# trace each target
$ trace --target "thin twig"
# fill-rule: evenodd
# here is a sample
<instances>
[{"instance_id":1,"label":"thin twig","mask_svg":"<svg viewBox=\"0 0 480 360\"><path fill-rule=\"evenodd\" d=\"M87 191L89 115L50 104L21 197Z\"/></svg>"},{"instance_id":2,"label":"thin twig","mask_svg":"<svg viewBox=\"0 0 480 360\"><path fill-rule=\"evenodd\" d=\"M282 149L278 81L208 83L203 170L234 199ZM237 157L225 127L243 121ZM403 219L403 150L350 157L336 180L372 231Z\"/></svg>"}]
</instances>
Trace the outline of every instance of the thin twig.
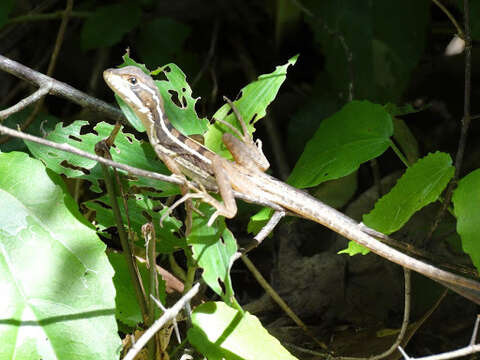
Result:
<instances>
[{"instance_id":1,"label":"thin twig","mask_svg":"<svg viewBox=\"0 0 480 360\"><path fill-rule=\"evenodd\" d=\"M198 293L199 289L199 283L197 283L173 306L169 309L165 311L163 315L149 328L145 332L137 341L132 347L124 358L123 360L133 360L149 340L159 330L169 321L173 319L192 298Z\"/></svg>"},{"instance_id":2,"label":"thin twig","mask_svg":"<svg viewBox=\"0 0 480 360\"><path fill-rule=\"evenodd\" d=\"M87 158L94 161L126 171L131 174L144 177L150 178L175 184L182 184L183 180L176 176L169 176L149 171L144 170L110 160L79 149L65 143L61 144L57 143L35 136L15 130L9 128L2 125L0 125L0 132L14 137L44 145L53 148Z\"/></svg>"},{"instance_id":3,"label":"thin twig","mask_svg":"<svg viewBox=\"0 0 480 360\"><path fill-rule=\"evenodd\" d=\"M267 223L257 234L252 241L234 255L233 260L234 262L243 255L245 255L252 250L260 245L266 237L270 234L280 221L287 213L286 211L275 211L273 215L272 215Z\"/></svg>"},{"instance_id":4,"label":"thin twig","mask_svg":"<svg viewBox=\"0 0 480 360\"><path fill-rule=\"evenodd\" d=\"M271 298L301 329L316 343L323 349L327 349L327 346L322 342L318 340L303 322L293 311L285 302L280 296L270 285L267 281L261 274L255 266L249 259L246 255L242 255L241 258L244 263L250 271L257 281Z\"/></svg>"},{"instance_id":5,"label":"thin twig","mask_svg":"<svg viewBox=\"0 0 480 360\"><path fill-rule=\"evenodd\" d=\"M161 276L163 281L165 281L165 286L167 294L175 292L179 293L183 293L184 289L183 283L178 279L171 273L157 264L156 263L156 268L157 274ZM137 261L146 264L146 259L141 257L137 255L136 258Z\"/></svg>"},{"instance_id":6,"label":"thin twig","mask_svg":"<svg viewBox=\"0 0 480 360\"><path fill-rule=\"evenodd\" d=\"M23 15L9 19L7 22L7 25L18 23L28 22L39 21L53 20L62 18L66 12L66 10L61 10L54 12L50 13L36 14L31 14ZM93 13L85 11L73 11L68 15L72 18L88 18Z\"/></svg>"},{"instance_id":7,"label":"thin twig","mask_svg":"<svg viewBox=\"0 0 480 360\"><path fill-rule=\"evenodd\" d=\"M480 315L477 315L472 334L470 342L470 345L474 345L477 337L479 324L480 319Z\"/></svg>"},{"instance_id":8,"label":"thin twig","mask_svg":"<svg viewBox=\"0 0 480 360\"><path fill-rule=\"evenodd\" d=\"M133 284L139 307L140 307L144 323L148 324L148 312L145 291L135 259L134 250L130 245L123 224L121 213L118 204L112 177L107 166L105 164L101 164L102 171L108 196L110 199L110 205L112 209L124 256L126 261L131 280ZM96 144L95 149L96 153L105 156L110 157L109 149L103 141Z\"/></svg>"},{"instance_id":9,"label":"thin twig","mask_svg":"<svg viewBox=\"0 0 480 360\"><path fill-rule=\"evenodd\" d=\"M156 242L155 229L153 223L150 222L143 225L141 229L145 242L147 257L147 267L149 271L149 288L147 293L148 321L145 325L149 327L153 324L155 317L155 299L158 298L158 281L156 269ZM149 359L155 359L157 349L156 348L156 341L150 341L147 346Z\"/></svg>"},{"instance_id":10,"label":"thin twig","mask_svg":"<svg viewBox=\"0 0 480 360\"><path fill-rule=\"evenodd\" d=\"M430 229L425 240L425 246L427 246L444 215L447 208L450 204L453 192L459 177L464 155L469 127L471 122L470 108L471 104L471 64L472 44L470 24L470 13L469 0L464 0L464 22L465 32L464 36L465 44L465 60L464 83L464 114L461 122L462 124L455 161L455 171L453 179L450 182L445 192L444 200Z\"/></svg>"},{"instance_id":11,"label":"thin twig","mask_svg":"<svg viewBox=\"0 0 480 360\"><path fill-rule=\"evenodd\" d=\"M220 26L220 22L217 18L214 23L212 34L212 36L209 49L207 56L205 58L204 63L202 67L195 77L191 84L191 87L194 88L197 83L202 77L204 73L208 68L215 54L215 50Z\"/></svg>"},{"instance_id":12,"label":"thin twig","mask_svg":"<svg viewBox=\"0 0 480 360\"><path fill-rule=\"evenodd\" d=\"M103 101L99 100L80 91L67 84L54 79L19 63L8 58L0 54L0 69L40 87L45 86L49 83L51 83L51 88L49 94L61 97L81 106L86 107L112 120L119 121L124 125L130 126L122 112L116 108Z\"/></svg>"},{"instance_id":13,"label":"thin twig","mask_svg":"<svg viewBox=\"0 0 480 360\"><path fill-rule=\"evenodd\" d=\"M47 71L47 76L52 76L54 71L60 49L63 42L66 29L73 7L73 0L67 0L66 10L63 13L62 19L57 35L53 51L51 55L50 60ZM40 97L33 110L28 116L24 123L21 126L21 130L24 131L33 123L36 117L40 111L44 103L45 97ZM0 144L7 142L9 140L9 136L5 136L0 139ZM48 90L52 89L51 88L51 81L48 85Z\"/></svg>"},{"instance_id":14,"label":"thin twig","mask_svg":"<svg viewBox=\"0 0 480 360\"><path fill-rule=\"evenodd\" d=\"M415 358L413 357L409 357L402 348L401 352L405 359L412 360L446 360L465 356L480 352L480 344L475 345L470 345L460 349L443 353L438 354L429 356ZM401 349L399 346L399 350Z\"/></svg>"},{"instance_id":15,"label":"thin twig","mask_svg":"<svg viewBox=\"0 0 480 360\"><path fill-rule=\"evenodd\" d=\"M345 58L347 62L350 81L348 85L348 101L351 102L354 98L354 88L355 90L354 82L355 76L353 60L353 54L348 45L346 41L344 36L338 31L332 30L326 23L326 22L307 8L298 0L291 0L299 9L309 17L318 22L330 36L336 37L342 47L345 54Z\"/></svg>"},{"instance_id":16,"label":"thin twig","mask_svg":"<svg viewBox=\"0 0 480 360\"><path fill-rule=\"evenodd\" d=\"M4 110L0 111L0 122L8 117L13 114L20 111L45 96L50 91L51 87L51 82L45 86L38 88L34 93L23 99L16 104Z\"/></svg>"},{"instance_id":17,"label":"thin twig","mask_svg":"<svg viewBox=\"0 0 480 360\"><path fill-rule=\"evenodd\" d=\"M374 356L370 356L366 358L360 357L336 357L333 359L338 360L379 360L384 358L388 356L394 352L399 346L402 342L404 338L406 332L408 328L409 317L410 313L411 295L411 273L409 269L404 268L404 279L405 295L404 300L404 315L401 328L399 333L395 341L388 350L380 354Z\"/></svg>"},{"instance_id":18,"label":"thin twig","mask_svg":"<svg viewBox=\"0 0 480 360\"><path fill-rule=\"evenodd\" d=\"M463 31L459 24L449 10L438 0L432 0L433 4L434 3L443 11L453 24L457 30L458 35L461 39L465 40L465 36Z\"/></svg>"}]
</instances>

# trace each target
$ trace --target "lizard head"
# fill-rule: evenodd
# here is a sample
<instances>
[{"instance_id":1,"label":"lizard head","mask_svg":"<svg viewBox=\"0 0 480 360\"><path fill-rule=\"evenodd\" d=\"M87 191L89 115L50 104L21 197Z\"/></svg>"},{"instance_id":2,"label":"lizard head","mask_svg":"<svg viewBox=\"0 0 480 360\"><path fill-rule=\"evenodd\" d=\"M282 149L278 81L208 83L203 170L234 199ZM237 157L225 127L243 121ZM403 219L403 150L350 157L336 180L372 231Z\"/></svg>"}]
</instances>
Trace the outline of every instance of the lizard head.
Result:
<instances>
[{"instance_id":1,"label":"lizard head","mask_svg":"<svg viewBox=\"0 0 480 360\"><path fill-rule=\"evenodd\" d=\"M163 101L160 95L157 87L153 79L139 68L134 66L127 66L116 69L112 68L104 71L103 76L107 84L135 113L137 117L142 118L149 114L153 113L155 108L160 107L163 111Z\"/></svg>"}]
</instances>

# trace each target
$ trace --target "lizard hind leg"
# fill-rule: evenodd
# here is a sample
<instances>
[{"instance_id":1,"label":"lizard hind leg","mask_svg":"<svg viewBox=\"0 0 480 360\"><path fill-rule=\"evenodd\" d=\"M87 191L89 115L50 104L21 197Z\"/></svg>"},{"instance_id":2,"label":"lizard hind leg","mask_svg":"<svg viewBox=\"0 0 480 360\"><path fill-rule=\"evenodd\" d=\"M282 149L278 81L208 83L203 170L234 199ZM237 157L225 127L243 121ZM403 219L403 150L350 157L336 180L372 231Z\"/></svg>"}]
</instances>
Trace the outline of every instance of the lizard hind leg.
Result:
<instances>
[{"instance_id":1,"label":"lizard hind leg","mask_svg":"<svg viewBox=\"0 0 480 360\"><path fill-rule=\"evenodd\" d=\"M224 96L224 100L228 103L235 115L242 129L242 133L235 128L230 124L222 120L215 120L227 126L239 137L237 139L232 133L224 133L222 139L225 144L232 155L236 162L246 167L263 171L266 171L270 165L262 150L262 144L261 140L254 141L248 130L247 125L236 106L235 106L231 100Z\"/></svg>"}]
</instances>

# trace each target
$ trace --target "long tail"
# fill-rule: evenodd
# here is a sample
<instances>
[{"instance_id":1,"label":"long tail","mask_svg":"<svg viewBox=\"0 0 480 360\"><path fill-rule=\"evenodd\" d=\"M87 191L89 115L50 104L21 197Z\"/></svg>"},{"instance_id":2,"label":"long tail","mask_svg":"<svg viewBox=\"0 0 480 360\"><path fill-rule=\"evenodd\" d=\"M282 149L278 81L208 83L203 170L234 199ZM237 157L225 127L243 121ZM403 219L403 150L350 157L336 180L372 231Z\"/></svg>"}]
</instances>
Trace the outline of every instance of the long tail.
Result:
<instances>
[{"instance_id":1,"label":"long tail","mask_svg":"<svg viewBox=\"0 0 480 360\"><path fill-rule=\"evenodd\" d=\"M446 271L407 255L387 245L365 232L365 227L342 213L306 193L288 185L264 173L264 177L249 178L266 193L269 200L297 214L327 227L348 239L359 243L378 255L401 266L420 273L439 282L480 305L480 283L476 281Z\"/></svg>"}]
</instances>

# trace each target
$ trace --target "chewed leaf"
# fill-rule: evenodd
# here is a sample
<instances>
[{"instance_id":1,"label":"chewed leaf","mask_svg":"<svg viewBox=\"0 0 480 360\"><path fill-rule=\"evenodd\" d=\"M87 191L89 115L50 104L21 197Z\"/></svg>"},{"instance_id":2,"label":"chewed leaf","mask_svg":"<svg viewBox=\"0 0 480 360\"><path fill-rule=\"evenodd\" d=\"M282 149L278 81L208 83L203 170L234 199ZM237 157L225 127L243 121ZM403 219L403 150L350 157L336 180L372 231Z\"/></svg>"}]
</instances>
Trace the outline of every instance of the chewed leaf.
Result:
<instances>
[{"instance_id":1,"label":"chewed leaf","mask_svg":"<svg viewBox=\"0 0 480 360\"><path fill-rule=\"evenodd\" d=\"M30 142L26 142L29 149L36 158L40 159L51 169L59 174L63 174L68 177L85 179L92 183L92 191L100 192L98 180L103 178L100 166L95 161L76 155ZM114 161L126 164L146 170L167 174L168 172L149 145L146 149L143 142L139 141L131 134L120 131L115 140L115 146L111 149L111 154ZM93 130L82 135L82 128L88 125L86 121L78 120L65 127L60 122L46 138L57 143L66 143L87 152L94 153L95 144L108 137L114 126L103 122L96 125ZM158 189L160 195L165 196L178 193L178 187L172 184L146 178L139 178L132 183L140 187L153 188Z\"/></svg>"},{"instance_id":2,"label":"chewed leaf","mask_svg":"<svg viewBox=\"0 0 480 360\"><path fill-rule=\"evenodd\" d=\"M164 102L164 107L168 118L175 128L185 135L198 134L203 134L207 129L208 120L204 118L199 118L195 109L195 105L199 98L193 98L191 88L187 81L186 76L180 68L175 63L170 63L159 68L151 72L142 64L137 63L127 55L123 56L124 62L120 67L127 66L127 65L140 67L144 72L149 73L153 76L160 74L164 75L167 80L157 80L155 81ZM119 105L130 123L139 131L145 131L143 124L136 117L132 110L120 99L116 97Z\"/></svg>"}]
</instances>

